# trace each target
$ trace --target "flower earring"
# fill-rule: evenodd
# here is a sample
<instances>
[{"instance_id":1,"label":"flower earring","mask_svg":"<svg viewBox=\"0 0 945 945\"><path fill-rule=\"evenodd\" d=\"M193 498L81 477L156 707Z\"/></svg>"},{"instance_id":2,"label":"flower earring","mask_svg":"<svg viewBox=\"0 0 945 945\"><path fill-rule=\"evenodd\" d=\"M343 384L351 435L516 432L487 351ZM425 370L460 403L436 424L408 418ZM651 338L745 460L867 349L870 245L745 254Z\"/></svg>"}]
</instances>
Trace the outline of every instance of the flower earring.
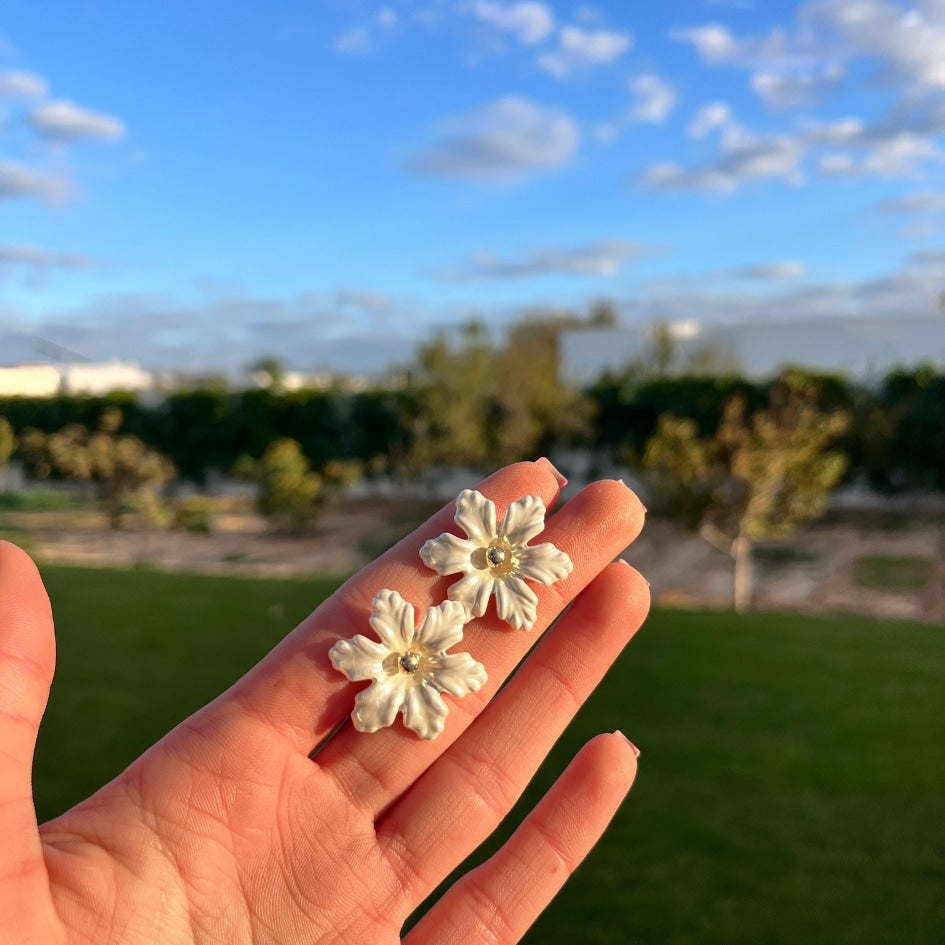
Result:
<instances>
[{"instance_id":1,"label":"flower earring","mask_svg":"<svg viewBox=\"0 0 945 945\"><path fill-rule=\"evenodd\" d=\"M528 496L510 504L502 521L498 523L495 504L475 490L464 490L457 499L455 521L467 534L466 540L447 533L424 543L420 555L425 564L442 575L462 573L463 577L449 588L448 597L464 604L473 618L485 614L490 596L495 595L497 615L516 629L530 630L537 617L538 595L525 583L526 579L549 585L568 576L574 567L567 554L548 542L529 547L528 542L544 529L545 505L538 496Z\"/></svg>"},{"instance_id":2,"label":"flower earring","mask_svg":"<svg viewBox=\"0 0 945 945\"><path fill-rule=\"evenodd\" d=\"M467 535L466 539L447 533L426 542L419 552L425 564L442 575L461 573L465 575L448 589L449 599L427 610L417 627L414 608L395 590L381 590L374 599L369 623L379 638L379 643L360 634L335 643L328 652L333 667L353 681L372 681L370 686L357 693L351 718L357 731L369 733L392 724L400 712L405 726L426 740L434 738L443 730L448 712L442 693L458 698L479 690L488 679L484 666L467 653L446 653L462 640L465 623L484 614L491 596L495 595L497 615L516 629L531 630L537 618L538 597L525 580L549 585L566 577L574 569L570 557L550 543L528 545L544 529L545 505L538 496L528 496L509 505L500 523L494 503L475 490L465 490L457 497L455 520Z\"/></svg>"},{"instance_id":3,"label":"flower earring","mask_svg":"<svg viewBox=\"0 0 945 945\"><path fill-rule=\"evenodd\" d=\"M467 653L447 654L446 650L462 640L466 614L462 604L446 601L426 611L418 628L415 624L415 610L397 591L383 590L374 598L370 623L382 642L377 643L360 634L349 640L339 640L328 652L332 665L353 681L373 680L372 685L356 694L352 719L357 731L369 733L392 724L398 712L402 712L404 725L425 739L435 738L443 729L448 711L441 692L460 697L480 689L487 679L485 668Z\"/></svg>"}]
</instances>

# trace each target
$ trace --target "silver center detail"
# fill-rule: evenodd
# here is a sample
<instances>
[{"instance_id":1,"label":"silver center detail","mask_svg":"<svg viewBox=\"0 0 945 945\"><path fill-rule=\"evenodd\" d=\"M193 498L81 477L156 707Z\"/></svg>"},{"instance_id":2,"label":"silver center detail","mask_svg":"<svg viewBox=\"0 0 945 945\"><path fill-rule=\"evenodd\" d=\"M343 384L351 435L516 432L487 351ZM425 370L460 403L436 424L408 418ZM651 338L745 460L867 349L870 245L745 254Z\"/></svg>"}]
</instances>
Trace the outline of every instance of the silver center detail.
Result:
<instances>
[{"instance_id":1,"label":"silver center detail","mask_svg":"<svg viewBox=\"0 0 945 945\"><path fill-rule=\"evenodd\" d=\"M506 559L506 553L503 549L496 547L492 547L487 552L486 556L489 563L492 567L497 567L505 563Z\"/></svg>"},{"instance_id":2,"label":"silver center detail","mask_svg":"<svg viewBox=\"0 0 945 945\"><path fill-rule=\"evenodd\" d=\"M414 652L410 651L401 655L398 661L401 671L407 674L412 674L419 668L420 662L420 655Z\"/></svg>"}]
</instances>

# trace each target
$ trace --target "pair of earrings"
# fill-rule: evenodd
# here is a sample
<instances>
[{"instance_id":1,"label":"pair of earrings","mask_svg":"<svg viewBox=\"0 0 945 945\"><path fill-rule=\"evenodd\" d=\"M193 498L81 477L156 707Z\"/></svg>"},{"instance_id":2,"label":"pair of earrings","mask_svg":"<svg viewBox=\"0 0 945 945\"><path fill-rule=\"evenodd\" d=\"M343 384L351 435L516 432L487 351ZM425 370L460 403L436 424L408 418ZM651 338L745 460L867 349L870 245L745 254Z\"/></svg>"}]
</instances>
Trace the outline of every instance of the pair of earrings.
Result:
<instances>
[{"instance_id":1,"label":"pair of earrings","mask_svg":"<svg viewBox=\"0 0 945 945\"><path fill-rule=\"evenodd\" d=\"M447 653L463 639L465 623L484 614L490 598L495 596L497 616L515 629L529 631L537 618L538 597L526 581L549 585L566 577L574 568L569 556L550 543L528 545L544 528L545 506L538 496L527 496L509 505L502 520L498 521L495 504L475 490L464 490L457 498L454 519L467 538L445 533L425 543L420 550L421 560L440 575L463 574L449 589L447 600L427 610L417 627L414 608L396 590L382 589L373 600L370 625L379 638L378 642L360 634L335 643L328 654L333 666L352 681L373 680L370 686L356 694L352 720L357 731L373 732L392 724L400 712L405 726L424 739L433 739L443 730L448 712L442 693L460 697L480 689L487 679L485 668L468 653Z\"/></svg>"}]
</instances>

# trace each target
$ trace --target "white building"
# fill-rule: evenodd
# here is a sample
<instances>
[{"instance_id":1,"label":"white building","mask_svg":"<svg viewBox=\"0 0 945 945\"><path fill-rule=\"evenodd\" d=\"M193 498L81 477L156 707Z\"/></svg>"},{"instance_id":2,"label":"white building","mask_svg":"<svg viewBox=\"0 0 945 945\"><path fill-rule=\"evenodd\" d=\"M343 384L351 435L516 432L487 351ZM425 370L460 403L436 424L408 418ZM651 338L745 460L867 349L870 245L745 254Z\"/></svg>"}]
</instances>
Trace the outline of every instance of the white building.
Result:
<instances>
[{"instance_id":1,"label":"white building","mask_svg":"<svg viewBox=\"0 0 945 945\"><path fill-rule=\"evenodd\" d=\"M140 392L151 390L154 383L152 375L133 362L110 361L101 363L83 362L56 364L35 363L0 366L0 396L49 397L60 393L69 394L103 395L116 390Z\"/></svg>"},{"instance_id":2,"label":"white building","mask_svg":"<svg viewBox=\"0 0 945 945\"><path fill-rule=\"evenodd\" d=\"M95 363L71 363L60 366L63 393L72 394L102 395L116 390L138 392L149 390L153 385L153 378L151 374L141 369L137 363L112 360L107 362Z\"/></svg>"},{"instance_id":3,"label":"white building","mask_svg":"<svg viewBox=\"0 0 945 945\"><path fill-rule=\"evenodd\" d=\"M945 314L937 314L878 317L840 317L725 325L703 325L692 320L670 326L681 362L701 351L711 351L718 362L736 364L740 373L749 378L761 379L774 376L786 365L830 373L839 373L859 382L877 380L894 368L910 368L927 362L945 368ZM631 362L651 352L652 327L644 326L620 329L566 331L561 337L561 371L563 380L580 385L591 383L606 371L619 373Z\"/></svg>"},{"instance_id":4,"label":"white building","mask_svg":"<svg viewBox=\"0 0 945 945\"><path fill-rule=\"evenodd\" d=\"M21 364L7 367L0 366L0 396L48 397L57 394L61 388L61 377L58 368L49 364Z\"/></svg>"}]
</instances>

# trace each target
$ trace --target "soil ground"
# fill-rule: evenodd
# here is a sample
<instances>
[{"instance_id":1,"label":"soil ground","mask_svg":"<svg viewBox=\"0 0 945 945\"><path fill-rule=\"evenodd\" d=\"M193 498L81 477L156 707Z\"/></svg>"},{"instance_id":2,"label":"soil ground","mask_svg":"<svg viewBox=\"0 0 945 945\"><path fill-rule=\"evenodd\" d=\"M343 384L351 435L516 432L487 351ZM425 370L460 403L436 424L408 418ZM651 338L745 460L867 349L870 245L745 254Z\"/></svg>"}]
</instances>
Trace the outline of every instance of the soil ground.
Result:
<instances>
[{"instance_id":1,"label":"soil ground","mask_svg":"<svg viewBox=\"0 0 945 945\"><path fill-rule=\"evenodd\" d=\"M237 508L216 515L212 534L137 529L109 530L101 515L93 511L4 512L0 517L0 535L22 543L41 561L91 566L151 567L169 570L304 578L318 572L345 574L359 569L425 519L439 503L401 498L350 499L327 510L311 532L301 536L273 535L262 518ZM872 513L838 513L796 532L789 538L757 546L755 556L755 606L761 609L861 613L882 617L945 621L945 519L940 515L924 516ZM729 607L731 598L732 563L729 557L699 537L652 516L638 541L622 555L649 579L655 600L663 605Z\"/></svg>"}]
</instances>

